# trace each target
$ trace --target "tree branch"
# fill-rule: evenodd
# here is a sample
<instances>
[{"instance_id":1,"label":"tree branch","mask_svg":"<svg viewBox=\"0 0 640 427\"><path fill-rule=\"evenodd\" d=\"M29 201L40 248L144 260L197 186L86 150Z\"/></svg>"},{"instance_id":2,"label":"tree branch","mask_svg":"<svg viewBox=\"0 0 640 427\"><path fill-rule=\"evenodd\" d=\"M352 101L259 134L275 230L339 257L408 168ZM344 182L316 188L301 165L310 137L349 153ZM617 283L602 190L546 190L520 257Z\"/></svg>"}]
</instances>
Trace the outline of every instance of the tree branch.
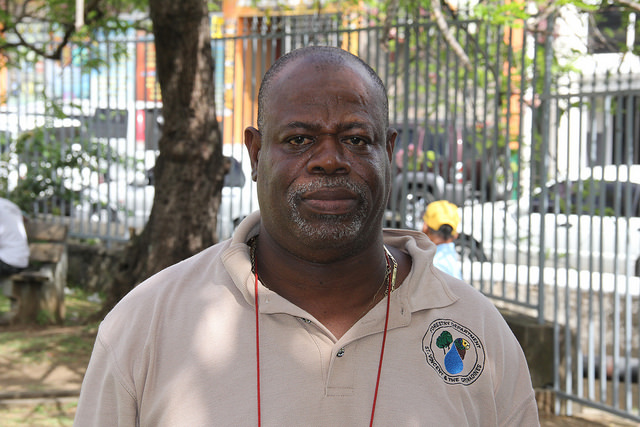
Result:
<instances>
[{"instance_id":1,"label":"tree branch","mask_svg":"<svg viewBox=\"0 0 640 427\"><path fill-rule=\"evenodd\" d=\"M594 38L601 43L607 47L607 48L615 51L616 47L605 37L597 26L594 16L590 14L588 18L589 20L590 29Z\"/></svg>"},{"instance_id":2,"label":"tree branch","mask_svg":"<svg viewBox=\"0 0 640 427\"><path fill-rule=\"evenodd\" d=\"M453 34L453 30L448 26L441 9L440 0L434 0L431 2L432 8L432 13L435 19L437 27L438 27L445 41L450 47L454 53L460 60L463 66L469 71L474 70L466 53L455 38Z\"/></svg>"},{"instance_id":3,"label":"tree branch","mask_svg":"<svg viewBox=\"0 0 640 427\"><path fill-rule=\"evenodd\" d=\"M399 6L399 0L387 0L386 8L387 12L385 16L383 30L383 34L388 35L383 41L384 48L388 48L388 44L390 31L392 23L397 17Z\"/></svg>"},{"instance_id":4,"label":"tree branch","mask_svg":"<svg viewBox=\"0 0 640 427\"><path fill-rule=\"evenodd\" d=\"M640 12L640 3L628 0L616 0L615 4L616 3L625 6L635 11L636 11Z\"/></svg>"}]
</instances>

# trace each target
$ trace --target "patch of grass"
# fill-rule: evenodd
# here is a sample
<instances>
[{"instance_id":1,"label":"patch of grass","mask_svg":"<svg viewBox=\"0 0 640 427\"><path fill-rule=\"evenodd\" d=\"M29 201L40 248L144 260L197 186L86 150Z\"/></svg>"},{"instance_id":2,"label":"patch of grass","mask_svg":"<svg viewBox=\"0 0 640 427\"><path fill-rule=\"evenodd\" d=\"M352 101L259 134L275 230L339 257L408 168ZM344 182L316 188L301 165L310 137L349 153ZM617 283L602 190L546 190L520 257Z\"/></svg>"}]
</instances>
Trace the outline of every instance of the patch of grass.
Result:
<instances>
[{"instance_id":1,"label":"patch of grass","mask_svg":"<svg viewBox=\"0 0 640 427\"><path fill-rule=\"evenodd\" d=\"M78 325L86 323L89 318L101 309L104 296L97 293L90 294L80 288L67 288L65 294L65 316L64 325ZM42 325L51 324L52 314L45 311L40 311L36 320L36 324ZM0 292L0 314L10 312L10 301L5 295Z\"/></svg>"},{"instance_id":2,"label":"patch of grass","mask_svg":"<svg viewBox=\"0 0 640 427\"><path fill-rule=\"evenodd\" d=\"M64 326L41 327L35 326L24 329L11 328L0 333L0 354L12 360L24 363L38 363L46 361L55 364L67 365L79 360L85 363L89 358L94 342L99 322L88 323L87 318L101 309L101 302L79 289L72 289L65 294L66 317Z\"/></svg>"},{"instance_id":3,"label":"patch of grass","mask_svg":"<svg viewBox=\"0 0 640 427\"><path fill-rule=\"evenodd\" d=\"M0 292L0 313L7 312L10 310L10 301L4 294Z\"/></svg>"},{"instance_id":4,"label":"patch of grass","mask_svg":"<svg viewBox=\"0 0 640 427\"><path fill-rule=\"evenodd\" d=\"M54 316L47 310L39 310L37 314L36 319L36 323L39 325L46 325L54 323Z\"/></svg>"},{"instance_id":5,"label":"patch of grass","mask_svg":"<svg viewBox=\"0 0 640 427\"><path fill-rule=\"evenodd\" d=\"M25 334L21 331L6 332L0 335L0 354L8 355L12 354L15 358L19 358L24 363L38 363L46 361L54 364L68 364L78 359L88 359L92 349L97 331L97 323L83 328L63 332L49 332L45 329L36 334Z\"/></svg>"},{"instance_id":6,"label":"patch of grass","mask_svg":"<svg viewBox=\"0 0 640 427\"><path fill-rule=\"evenodd\" d=\"M63 365L85 364L89 359L97 331L97 323L80 328L74 328L70 330L45 329L25 334L23 331L11 331L0 334L0 353L7 359L24 364L48 362L54 366Z\"/></svg>"},{"instance_id":7,"label":"patch of grass","mask_svg":"<svg viewBox=\"0 0 640 427\"><path fill-rule=\"evenodd\" d=\"M66 311L65 316L65 324L80 324L84 322L101 309L104 296L96 293L90 294L80 288L68 288L65 297L65 307Z\"/></svg>"},{"instance_id":8,"label":"patch of grass","mask_svg":"<svg viewBox=\"0 0 640 427\"><path fill-rule=\"evenodd\" d=\"M0 408L0 424L4 427L31 426L40 426L44 427L51 426L72 426L77 406L77 399L59 401L48 403L40 403L34 406L10 406L6 408Z\"/></svg>"},{"instance_id":9,"label":"patch of grass","mask_svg":"<svg viewBox=\"0 0 640 427\"><path fill-rule=\"evenodd\" d=\"M36 392L47 389L68 377L69 381L77 382L81 378L90 358L99 322L86 320L101 309L102 301L95 296L76 288L67 290L65 297L66 316L64 325L55 325L43 326L33 325L0 327L0 384L9 384L15 391L18 386L24 391ZM26 426L72 426L78 400L70 397L56 400L35 401L31 404L10 405L0 406L0 427ZM10 307L9 301L5 296L0 296L0 310L8 311ZM24 379L16 378L16 372L32 373L37 372L47 372L47 378L41 377L39 373L25 375ZM56 380L49 379L48 374L57 375Z\"/></svg>"}]
</instances>

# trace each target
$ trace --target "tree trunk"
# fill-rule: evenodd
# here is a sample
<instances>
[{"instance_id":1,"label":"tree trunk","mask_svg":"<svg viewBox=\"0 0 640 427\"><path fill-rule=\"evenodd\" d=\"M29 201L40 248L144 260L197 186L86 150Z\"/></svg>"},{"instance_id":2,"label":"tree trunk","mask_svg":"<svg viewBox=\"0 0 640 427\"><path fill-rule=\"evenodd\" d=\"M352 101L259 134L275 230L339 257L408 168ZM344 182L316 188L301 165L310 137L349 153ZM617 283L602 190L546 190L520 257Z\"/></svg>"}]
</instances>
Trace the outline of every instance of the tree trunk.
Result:
<instances>
[{"instance_id":1,"label":"tree trunk","mask_svg":"<svg viewBox=\"0 0 640 427\"><path fill-rule=\"evenodd\" d=\"M105 306L107 311L138 283L164 268L193 255L216 242L217 214L224 175L221 141L214 105L214 69L210 38L210 25L206 0L149 0L156 48L157 77L162 93L164 122L155 169L155 196L152 210L146 228L126 248L114 269L114 274Z\"/></svg>"}]
</instances>

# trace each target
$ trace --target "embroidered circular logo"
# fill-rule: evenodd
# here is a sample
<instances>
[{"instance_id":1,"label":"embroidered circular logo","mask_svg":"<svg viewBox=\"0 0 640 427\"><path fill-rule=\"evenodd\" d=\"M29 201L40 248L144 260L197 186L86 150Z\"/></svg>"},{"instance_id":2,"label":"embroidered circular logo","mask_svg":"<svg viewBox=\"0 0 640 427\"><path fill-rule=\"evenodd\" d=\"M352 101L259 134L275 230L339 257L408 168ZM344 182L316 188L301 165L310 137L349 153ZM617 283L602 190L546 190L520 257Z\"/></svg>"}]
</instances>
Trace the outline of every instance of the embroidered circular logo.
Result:
<instances>
[{"instance_id":1,"label":"embroidered circular logo","mask_svg":"<svg viewBox=\"0 0 640 427\"><path fill-rule=\"evenodd\" d=\"M485 363L485 354L483 345L476 335L468 328L450 319L440 319L432 322L424 336L422 342L423 350L426 356L426 361L441 377L447 384L456 384L469 385L478 379L483 371Z\"/></svg>"}]
</instances>

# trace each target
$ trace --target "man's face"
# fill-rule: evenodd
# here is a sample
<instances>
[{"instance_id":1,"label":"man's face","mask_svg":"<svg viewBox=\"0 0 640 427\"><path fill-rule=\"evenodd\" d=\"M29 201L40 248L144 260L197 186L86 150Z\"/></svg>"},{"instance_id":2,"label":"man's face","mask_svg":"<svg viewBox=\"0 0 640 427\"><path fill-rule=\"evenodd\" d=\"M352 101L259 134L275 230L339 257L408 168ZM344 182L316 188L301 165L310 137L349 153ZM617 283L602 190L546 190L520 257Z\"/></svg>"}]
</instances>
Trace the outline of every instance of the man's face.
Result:
<instances>
[{"instance_id":1,"label":"man's face","mask_svg":"<svg viewBox=\"0 0 640 427\"><path fill-rule=\"evenodd\" d=\"M319 249L367 243L369 235L379 233L389 191L390 165L395 133L386 133L384 111L378 90L365 72L358 66L328 67L301 59L287 66L274 79L264 113L264 127L255 138L259 141L259 149L252 152L251 143L247 141L257 179L258 193L264 228L278 241L285 245Z\"/></svg>"}]
</instances>

